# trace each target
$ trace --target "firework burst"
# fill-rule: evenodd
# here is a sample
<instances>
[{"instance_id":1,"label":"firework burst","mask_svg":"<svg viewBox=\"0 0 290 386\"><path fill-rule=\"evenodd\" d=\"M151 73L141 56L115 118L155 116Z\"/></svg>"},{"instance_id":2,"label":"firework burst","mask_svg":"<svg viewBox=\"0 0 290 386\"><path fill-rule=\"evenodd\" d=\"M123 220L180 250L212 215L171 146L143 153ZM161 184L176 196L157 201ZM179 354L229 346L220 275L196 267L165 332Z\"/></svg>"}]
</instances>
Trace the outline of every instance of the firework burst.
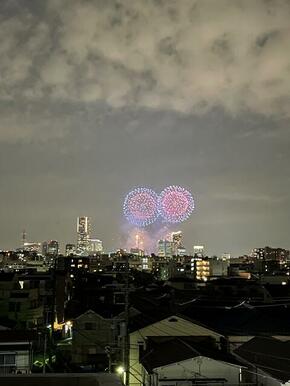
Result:
<instances>
[{"instance_id":1,"label":"firework burst","mask_svg":"<svg viewBox=\"0 0 290 386\"><path fill-rule=\"evenodd\" d=\"M140 187L133 190L129 192L125 198L123 206L123 211L126 218L130 223L139 227L144 227L149 225L153 223L157 218L159 214L158 207L158 196L152 189Z\"/></svg>"},{"instance_id":2,"label":"firework burst","mask_svg":"<svg viewBox=\"0 0 290 386\"><path fill-rule=\"evenodd\" d=\"M188 219L194 209L194 200L190 192L180 186L169 186L162 191L160 195L158 201L158 205L159 213L166 223L179 223L184 221Z\"/></svg>"}]
</instances>

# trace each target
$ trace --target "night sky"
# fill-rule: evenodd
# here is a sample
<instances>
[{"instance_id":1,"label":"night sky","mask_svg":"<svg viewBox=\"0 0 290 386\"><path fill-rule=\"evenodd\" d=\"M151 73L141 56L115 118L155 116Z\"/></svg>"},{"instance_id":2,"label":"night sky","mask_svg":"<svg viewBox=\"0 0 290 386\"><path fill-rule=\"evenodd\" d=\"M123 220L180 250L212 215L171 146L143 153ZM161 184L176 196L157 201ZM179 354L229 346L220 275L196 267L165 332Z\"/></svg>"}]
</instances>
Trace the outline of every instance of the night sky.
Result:
<instances>
[{"instance_id":1,"label":"night sky","mask_svg":"<svg viewBox=\"0 0 290 386\"><path fill-rule=\"evenodd\" d=\"M204 244L209 255L230 252L234 255L248 253L252 248L268 245L290 248L290 129L290 1L252 0L122 0L1 0L0 5L0 176L0 248L19 247L22 229L26 228L28 240L35 241L58 239L62 245L75 241L77 215L91 215L95 237L102 238L106 250L119 247L125 226L122 216L122 201L127 191L136 186L150 186L158 192L168 185L179 184L192 191L196 201L196 209L191 219L176 228L184 231L185 245L190 252L193 244Z\"/></svg>"}]
</instances>

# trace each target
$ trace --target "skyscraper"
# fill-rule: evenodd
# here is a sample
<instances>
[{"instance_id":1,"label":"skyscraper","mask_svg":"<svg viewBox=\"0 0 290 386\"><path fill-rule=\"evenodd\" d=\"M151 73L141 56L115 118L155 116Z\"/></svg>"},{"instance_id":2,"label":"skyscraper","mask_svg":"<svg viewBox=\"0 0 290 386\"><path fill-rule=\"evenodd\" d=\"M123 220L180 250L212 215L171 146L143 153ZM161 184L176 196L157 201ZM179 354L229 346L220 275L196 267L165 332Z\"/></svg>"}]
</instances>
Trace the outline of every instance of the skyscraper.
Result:
<instances>
[{"instance_id":1,"label":"skyscraper","mask_svg":"<svg viewBox=\"0 0 290 386\"><path fill-rule=\"evenodd\" d=\"M182 231L178 231L176 232L172 232L171 234L172 248L172 252L175 256L179 255L180 250L184 250L183 246L182 245L182 240L183 234L182 236Z\"/></svg>"},{"instance_id":2,"label":"skyscraper","mask_svg":"<svg viewBox=\"0 0 290 386\"><path fill-rule=\"evenodd\" d=\"M80 255L85 255L89 253L90 247L90 240L91 230L90 221L89 217L83 216L77 218L77 254Z\"/></svg>"},{"instance_id":3,"label":"skyscraper","mask_svg":"<svg viewBox=\"0 0 290 386\"><path fill-rule=\"evenodd\" d=\"M172 251L173 247L173 242L165 239L158 241L157 250L157 255L160 257L172 257L173 253Z\"/></svg>"}]
</instances>

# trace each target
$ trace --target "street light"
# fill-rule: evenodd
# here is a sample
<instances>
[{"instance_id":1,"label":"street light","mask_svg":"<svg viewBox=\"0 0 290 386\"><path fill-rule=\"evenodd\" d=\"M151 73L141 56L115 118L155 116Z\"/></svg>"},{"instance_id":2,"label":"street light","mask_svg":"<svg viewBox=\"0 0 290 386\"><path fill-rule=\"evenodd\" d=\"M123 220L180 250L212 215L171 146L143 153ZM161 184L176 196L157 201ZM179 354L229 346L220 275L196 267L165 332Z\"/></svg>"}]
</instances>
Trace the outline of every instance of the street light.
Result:
<instances>
[{"instance_id":1,"label":"street light","mask_svg":"<svg viewBox=\"0 0 290 386\"><path fill-rule=\"evenodd\" d=\"M121 375L124 374L125 370L123 366L118 366L116 369L117 374Z\"/></svg>"}]
</instances>

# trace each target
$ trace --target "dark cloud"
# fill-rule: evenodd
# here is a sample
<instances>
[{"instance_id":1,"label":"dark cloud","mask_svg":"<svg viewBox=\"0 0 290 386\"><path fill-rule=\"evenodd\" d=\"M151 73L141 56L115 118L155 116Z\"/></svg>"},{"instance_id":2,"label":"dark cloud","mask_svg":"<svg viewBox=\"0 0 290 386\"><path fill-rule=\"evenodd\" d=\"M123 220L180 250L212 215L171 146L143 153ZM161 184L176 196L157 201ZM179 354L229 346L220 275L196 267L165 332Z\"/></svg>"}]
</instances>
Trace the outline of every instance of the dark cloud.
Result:
<instances>
[{"instance_id":1,"label":"dark cloud","mask_svg":"<svg viewBox=\"0 0 290 386\"><path fill-rule=\"evenodd\" d=\"M91 102L102 100L115 107L134 105L152 108L167 108L187 112L203 112L219 106L234 114L246 110L267 115L288 115L290 58L289 49L289 28L290 6L289 1L200 1L164 2L146 1L130 2L108 1L53 0L48 2L36 3L15 1L15 14L11 13L11 1L3 1L1 27L1 68L2 78L1 97L9 99L18 96L34 99L50 96L55 99Z\"/></svg>"},{"instance_id":2,"label":"dark cloud","mask_svg":"<svg viewBox=\"0 0 290 386\"><path fill-rule=\"evenodd\" d=\"M285 209L289 209L289 125L290 67L289 32L290 1L261 1L201 0L167 1L59 0L39 1L3 0L0 4L1 37L0 52L0 123L1 221L0 246L13 246L22 228L26 227L34 239L57 238L63 241L71 241L75 227L74 218L81 213L92 214L96 231L108 247L116 247L121 227L120 210L124 193L134 185L149 185L159 190L168 184L176 183L187 186L197 196L197 210L192 220L182 225L189 246L197 241L207 244L211 253L229 250L239 253L257 245L287 243L287 230L290 224Z\"/></svg>"}]
</instances>

